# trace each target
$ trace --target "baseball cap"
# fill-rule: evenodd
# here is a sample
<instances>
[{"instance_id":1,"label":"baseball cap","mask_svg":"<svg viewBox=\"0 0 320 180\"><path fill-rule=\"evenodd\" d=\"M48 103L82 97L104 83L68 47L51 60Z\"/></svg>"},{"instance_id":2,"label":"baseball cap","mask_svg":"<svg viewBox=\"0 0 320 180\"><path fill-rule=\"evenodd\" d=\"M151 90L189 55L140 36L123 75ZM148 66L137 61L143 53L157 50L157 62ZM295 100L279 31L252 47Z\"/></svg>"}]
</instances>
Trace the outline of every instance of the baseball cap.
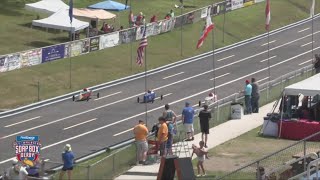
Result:
<instances>
[{"instance_id":1,"label":"baseball cap","mask_svg":"<svg viewBox=\"0 0 320 180\"><path fill-rule=\"evenodd\" d=\"M248 80L244 81L247 83L250 83L250 81Z\"/></svg>"},{"instance_id":2,"label":"baseball cap","mask_svg":"<svg viewBox=\"0 0 320 180\"><path fill-rule=\"evenodd\" d=\"M15 165L19 162L18 161L15 157L13 160L12 158L12 164Z\"/></svg>"},{"instance_id":3,"label":"baseball cap","mask_svg":"<svg viewBox=\"0 0 320 180\"><path fill-rule=\"evenodd\" d=\"M71 146L70 144L66 144L64 148L65 150L66 151L72 151Z\"/></svg>"}]
</instances>

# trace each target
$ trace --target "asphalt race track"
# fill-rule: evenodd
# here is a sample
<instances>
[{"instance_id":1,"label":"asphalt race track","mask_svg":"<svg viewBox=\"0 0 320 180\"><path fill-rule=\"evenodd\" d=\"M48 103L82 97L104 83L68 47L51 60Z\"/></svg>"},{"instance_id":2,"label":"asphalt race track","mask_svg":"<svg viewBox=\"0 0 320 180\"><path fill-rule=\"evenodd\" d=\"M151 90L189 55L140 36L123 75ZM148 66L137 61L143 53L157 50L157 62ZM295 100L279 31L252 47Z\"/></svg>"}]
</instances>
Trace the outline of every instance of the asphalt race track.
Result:
<instances>
[{"instance_id":1,"label":"asphalt race track","mask_svg":"<svg viewBox=\"0 0 320 180\"><path fill-rule=\"evenodd\" d=\"M61 154L64 144L70 143L77 157L83 156L92 152L132 137L131 129L139 119L145 119L145 105L136 103L138 95L143 95L145 88L145 80L141 78L98 91L100 95L99 99L94 98L87 102L75 102L68 100L16 115L0 119L0 169L7 167L11 158L15 156L12 145L17 135L39 135L42 143L41 156L54 161L61 161ZM147 79L148 89L154 89L157 95L164 94L164 100L157 100L152 104L147 104L148 114L148 126L151 127L164 110L164 104L169 103L176 113L180 114L186 100L195 106L199 100L204 100L213 86L213 59L210 55L192 62L150 75ZM254 77L261 83L265 83L268 79L267 60L267 36L249 43L215 54L216 93L220 99L243 89L245 80ZM271 75L270 79L274 79L282 75L311 64L312 55L311 50L311 22L305 22L300 25L270 36L270 57ZM318 40L320 36L318 17L314 20L314 53L319 53L320 44ZM204 43L209 43L209 39Z\"/></svg>"}]
</instances>

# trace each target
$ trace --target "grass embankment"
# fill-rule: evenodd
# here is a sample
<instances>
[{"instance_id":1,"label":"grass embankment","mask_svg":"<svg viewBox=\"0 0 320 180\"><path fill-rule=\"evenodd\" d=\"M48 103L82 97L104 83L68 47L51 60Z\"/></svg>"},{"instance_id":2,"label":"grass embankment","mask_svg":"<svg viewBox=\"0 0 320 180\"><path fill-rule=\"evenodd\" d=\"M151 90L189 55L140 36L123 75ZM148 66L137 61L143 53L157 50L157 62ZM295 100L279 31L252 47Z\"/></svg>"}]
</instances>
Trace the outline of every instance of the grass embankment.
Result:
<instances>
[{"instance_id":1,"label":"grass embankment","mask_svg":"<svg viewBox=\"0 0 320 180\"><path fill-rule=\"evenodd\" d=\"M28 68L0 74L0 81L2 85L0 88L0 96L5 98L1 100L0 108L10 108L37 101L38 93L38 89L37 85L39 80L40 86L40 99L44 99L66 93L86 86L90 86L116 79L132 74L143 71L143 68L139 68L133 62L133 67L131 72L131 49L129 44L123 45L77 57L71 59L72 63L72 89L69 89L69 59L60 60ZM147 50L148 70L157 67L208 51L212 48L209 41L205 42L204 46L199 50L195 50L195 46L203 26L203 21L192 25L183 26L183 57L180 56L180 30L176 29L171 32L157 36L148 38L149 45ZM215 45L217 48L234 43L265 32L264 27L264 13L265 3L261 3L256 5L231 12L226 15L225 32L225 43L222 42L222 38L223 16L218 16L213 19L216 25L215 34ZM300 20L309 16L309 3L302 3L301 0L276 0L271 2L272 16L272 24L271 29L275 29L284 25ZM147 15L151 14L152 10L156 9L160 12L166 12L175 2L151 1L146 0L133 5L134 13L141 10L134 10L140 6ZM14 13L1 13L0 17L4 22L12 24L20 24L31 22L30 15L25 17L25 21L20 17L13 16ZM23 37L25 33L17 31L15 35L10 36L11 42L6 41L4 45L10 45L12 48L12 42L16 42L15 39ZM52 35L52 33L47 33L40 30L34 30L34 37L36 34L42 37ZM136 50L138 43L133 43L132 53L134 62L136 55ZM21 25L18 29L22 31L29 28ZM16 46L27 44L17 40ZM39 41L44 42L49 38L38 38ZM317 3L316 12L319 12L320 4ZM17 8L20 13L25 11ZM0 30L4 33L5 26ZM123 18L126 22L126 12ZM0 37L4 40L9 38ZM197 2L198 7L202 6ZM35 39L29 36L30 40ZM79 0L78 3L85 2ZM208 38L211 39L211 33ZM163 8L155 8L160 6Z\"/></svg>"}]
</instances>

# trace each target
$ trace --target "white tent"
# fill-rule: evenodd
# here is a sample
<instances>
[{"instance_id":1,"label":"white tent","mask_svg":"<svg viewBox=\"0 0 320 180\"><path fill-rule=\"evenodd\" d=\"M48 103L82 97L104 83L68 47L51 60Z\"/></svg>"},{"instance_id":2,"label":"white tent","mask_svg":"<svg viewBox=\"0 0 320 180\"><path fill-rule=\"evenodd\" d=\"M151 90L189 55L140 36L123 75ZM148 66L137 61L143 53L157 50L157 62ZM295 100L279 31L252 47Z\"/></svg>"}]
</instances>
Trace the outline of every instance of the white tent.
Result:
<instances>
[{"instance_id":1,"label":"white tent","mask_svg":"<svg viewBox=\"0 0 320 180\"><path fill-rule=\"evenodd\" d=\"M45 27L46 28L58 29L68 31L72 31L72 32L76 31L81 30L88 27L90 23L86 22L80 21L74 18L73 17L72 25L71 27L70 20L68 12L68 10L61 10L59 11L47 18L39 20L33 20L32 23L33 26Z\"/></svg>"},{"instance_id":2,"label":"white tent","mask_svg":"<svg viewBox=\"0 0 320 180\"><path fill-rule=\"evenodd\" d=\"M52 14L59 11L59 10L64 9L64 10L69 9L69 6L66 4L61 0L41 0L41 1L34 3L27 4L25 5L25 9L32 11L38 12L39 13L43 13Z\"/></svg>"},{"instance_id":3,"label":"white tent","mask_svg":"<svg viewBox=\"0 0 320 180\"><path fill-rule=\"evenodd\" d=\"M293 84L289 86L284 89L284 95L297 95L302 94L305 96L314 96L318 94L320 94L320 74L317 74L313 76L300 82Z\"/></svg>"}]
</instances>

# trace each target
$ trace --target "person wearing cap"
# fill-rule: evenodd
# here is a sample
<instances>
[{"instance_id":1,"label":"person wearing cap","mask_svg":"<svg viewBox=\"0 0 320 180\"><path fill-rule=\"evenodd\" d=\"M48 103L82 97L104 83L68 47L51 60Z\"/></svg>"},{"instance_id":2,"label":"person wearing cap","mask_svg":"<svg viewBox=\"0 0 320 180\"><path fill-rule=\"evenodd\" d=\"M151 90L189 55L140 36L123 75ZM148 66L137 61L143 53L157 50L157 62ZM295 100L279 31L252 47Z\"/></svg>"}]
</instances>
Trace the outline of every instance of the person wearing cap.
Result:
<instances>
[{"instance_id":1,"label":"person wearing cap","mask_svg":"<svg viewBox=\"0 0 320 180\"><path fill-rule=\"evenodd\" d=\"M168 138L168 127L166 123L166 121L161 115L158 119L160 126L158 132L157 139L158 137L158 142L160 149L159 148L160 152L160 156L162 156L166 155L165 150L166 150L166 146Z\"/></svg>"},{"instance_id":2,"label":"person wearing cap","mask_svg":"<svg viewBox=\"0 0 320 180\"><path fill-rule=\"evenodd\" d=\"M147 136L149 132L146 126L142 120L139 120L138 125L137 125L133 128L133 132L135 136L136 143L137 149L137 155L139 164L146 164L147 155L148 149Z\"/></svg>"},{"instance_id":3,"label":"person wearing cap","mask_svg":"<svg viewBox=\"0 0 320 180\"><path fill-rule=\"evenodd\" d=\"M191 107L189 102L187 102L186 101L185 106L182 112L182 122L184 125L186 131L187 137L186 141L190 141L194 140L194 132L193 123L195 111L194 111L193 107Z\"/></svg>"},{"instance_id":4,"label":"person wearing cap","mask_svg":"<svg viewBox=\"0 0 320 180\"><path fill-rule=\"evenodd\" d=\"M211 112L208 111L208 105L203 105L203 107L204 109L200 111L199 115L198 116L200 120L200 125L202 136L202 140L204 143L204 147L207 148L207 142L208 138L207 136L209 133L209 121L211 118Z\"/></svg>"},{"instance_id":5,"label":"person wearing cap","mask_svg":"<svg viewBox=\"0 0 320 180\"><path fill-rule=\"evenodd\" d=\"M10 180L13 179L26 180L27 178L28 172L27 172L25 167L18 164L19 161L15 158L12 161L12 167L11 167L8 169L7 169L5 177Z\"/></svg>"},{"instance_id":6,"label":"person wearing cap","mask_svg":"<svg viewBox=\"0 0 320 180\"><path fill-rule=\"evenodd\" d=\"M251 98L252 96L252 87L248 79L247 81L246 79L245 84L246 84L243 92L245 96L245 114L251 114L252 112Z\"/></svg>"},{"instance_id":7,"label":"person wearing cap","mask_svg":"<svg viewBox=\"0 0 320 180\"><path fill-rule=\"evenodd\" d=\"M72 173L74 162L74 155L72 151L71 145L70 144L66 144L64 148L64 152L62 154L63 167L61 172L60 173L59 179L61 180L63 177L66 171L67 171L68 180L70 180L72 175Z\"/></svg>"}]
</instances>

